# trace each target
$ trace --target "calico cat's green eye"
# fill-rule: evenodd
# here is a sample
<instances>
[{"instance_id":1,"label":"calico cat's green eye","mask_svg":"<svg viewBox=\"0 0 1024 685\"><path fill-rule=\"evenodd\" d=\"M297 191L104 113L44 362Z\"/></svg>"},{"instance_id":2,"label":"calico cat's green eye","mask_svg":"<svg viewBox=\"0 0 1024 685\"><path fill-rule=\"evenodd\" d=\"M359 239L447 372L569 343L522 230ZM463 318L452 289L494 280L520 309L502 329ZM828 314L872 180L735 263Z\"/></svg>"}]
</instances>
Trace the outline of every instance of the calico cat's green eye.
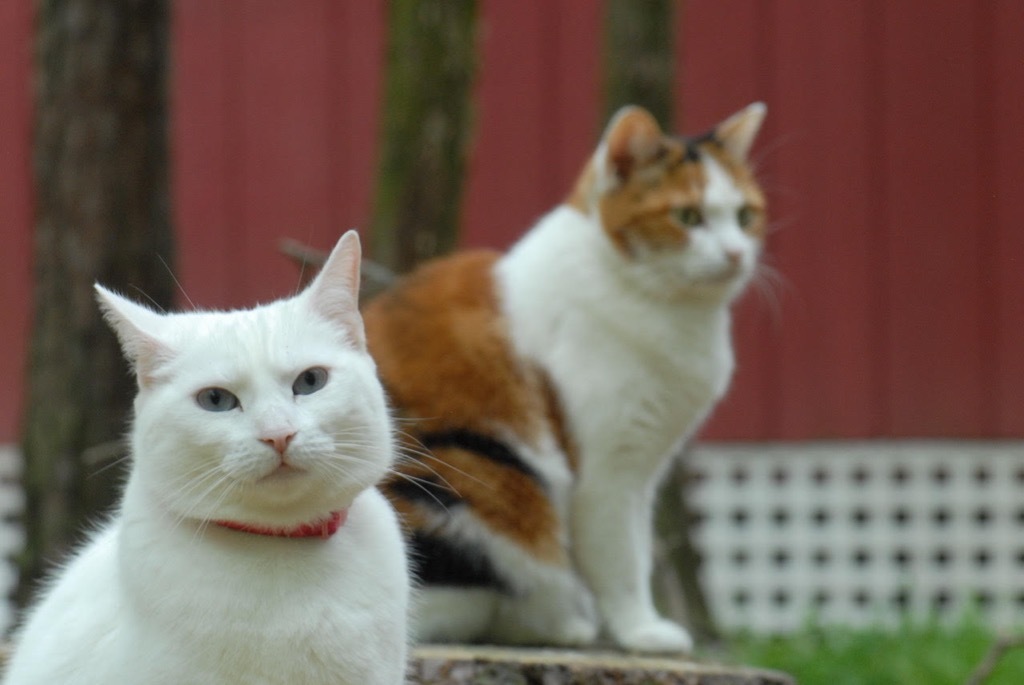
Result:
<instances>
[{"instance_id":1,"label":"calico cat's green eye","mask_svg":"<svg viewBox=\"0 0 1024 685\"><path fill-rule=\"evenodd\" d=\"M688 206L674 209L674 216L676 220L684 225L691 227L699 226L704 223L704 218L701 210L694 206Z\"/></svg>"},{"instance_id":2,"label":"calico cat's green eye","mask_svg":"<svg viewBox=\"0 0 1024 685\"><path fill-rule=\"evenodd\" d=\"M294 395L308 395L316 392L324 387L328 379L328 374L327 370L321 367L313 367L300 373L294 382L292 387Z\"/></svg>"},{"instance_id":3,"label":"calico cat's green eye","mask_svg":"<svg viewBox=\"0 0 1024 685\"><path fill-rule=\"evenodd\" d=\"M212 387L201 390L196 396L197 403L202 409L212 412L223 412L230 411L240 406L238 398L232 393L225 389L216 387Z\"/></svg>"},{"instance_id":4,"label":"calico cat's green eye","mask_svg":"<svg viewBox=\"0 0 1024 685\"><path fill-rule=\"evenodd\" d=\"M737 222L741 228L748 228L754 221L757 214L755 209L749 205L745 205L737 211Z\"/></svg>"}]
</instances>

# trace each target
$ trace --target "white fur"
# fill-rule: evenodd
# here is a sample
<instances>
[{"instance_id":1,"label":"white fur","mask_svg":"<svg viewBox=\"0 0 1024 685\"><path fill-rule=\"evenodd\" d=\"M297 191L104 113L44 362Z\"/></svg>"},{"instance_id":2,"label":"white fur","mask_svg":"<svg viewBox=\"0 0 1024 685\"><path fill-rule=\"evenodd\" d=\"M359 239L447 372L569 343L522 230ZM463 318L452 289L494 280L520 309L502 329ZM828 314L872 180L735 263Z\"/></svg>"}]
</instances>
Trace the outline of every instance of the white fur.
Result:
<instances>
[{"instance_id":1,"label":"white fur","mask_svg":"<svg viewBox=\"0 0 1024 685\"><path fill-rule=\"evenodd\" d=\"M575 482L560 477L548 483L554 502L567 502L567 532L577 570L547 567L524 555L502 552L503 540L481 533L464 537L486 545L506 577L516 579L515 597L491 595L475 615L467 607L475 600L450 590L429 591L424 616L450 617L449 630L464 617L468 633L485 624L484 613L494 622L488 637L508 641L583 644L593 642L602 626L616 643L628 649L651 652L689 650L693 642L684 628L657 615L649 587L652 559L651 517L656 486L671 458L702 423L727 388L733 369L729 305L748 281L756 265L761 243L741 230L735 218L744 198L725 170L711 159L705 159L708 180L704 195L705 226L690 232L690 243L682 250L636 250L631 258L620 253L603 232L595 212L590 217L569 206L560 206L543 218L495 267L505 313L517 352L548 372L558 390L581 457ZM515 446L537 471L549 473L565 460L555 451ZM738 256L738 265L730 264L729 252Z\"/></svg>"},{"instance_id":2,"label":"white fur","mask_svg":"<svg viewBox=\"0 0 1024 685\"><path fill-rule=\"evenodd\" d=\"M393 685L404 681L408 584L402 541L394 512L373 486L390 467L393 449L389 420L375 368L362 345L352 273L358 270L358 247L353 234L342 239L320 277L300 296L243 312L159 315L101 290L107 312L140 376L131 440L133 464L121 507L109 524L99 530L55 578L17 636L16 649L3 682L7 685L338 685ZM210 521L228 519L265 526L296 526L349 506L348 520L331 539L291 539L262 536L221 528ZM240 399L241 408L222 412L204 411L194 399L201 389L213 386L228 389ZM292 393L295 377L312 366L328 369L328 383L310 395ZM281 456L265 441L285 434L293 436L285 454L292 470L281 470Z\"/></svg>"}]
</instances>

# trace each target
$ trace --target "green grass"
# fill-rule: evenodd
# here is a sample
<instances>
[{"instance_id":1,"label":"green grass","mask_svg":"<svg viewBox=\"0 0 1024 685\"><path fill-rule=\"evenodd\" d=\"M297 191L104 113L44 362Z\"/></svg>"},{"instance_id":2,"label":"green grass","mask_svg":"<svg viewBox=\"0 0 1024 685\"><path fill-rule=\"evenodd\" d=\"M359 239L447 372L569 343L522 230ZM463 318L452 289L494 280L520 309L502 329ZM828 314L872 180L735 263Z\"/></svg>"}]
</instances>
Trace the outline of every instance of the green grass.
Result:
<instances>
[{"instance_id":1,"label":"green grass","mask_svg":"<svg viewBox=\"0 0 1024 685\"><path fill-rule=\"evenodd\" d=\"M962 685L995 641L993 633L973 621L964 621L961 625L945 628L934 626L905 626L901 629L862 630L812 627L794 635L782 637L739 636L730 641L729 656L737 662L783 671L795 677L801 685ZM1024 685L1024 648L1007 652L984 685Z\"/></svg>"}]
</instances>

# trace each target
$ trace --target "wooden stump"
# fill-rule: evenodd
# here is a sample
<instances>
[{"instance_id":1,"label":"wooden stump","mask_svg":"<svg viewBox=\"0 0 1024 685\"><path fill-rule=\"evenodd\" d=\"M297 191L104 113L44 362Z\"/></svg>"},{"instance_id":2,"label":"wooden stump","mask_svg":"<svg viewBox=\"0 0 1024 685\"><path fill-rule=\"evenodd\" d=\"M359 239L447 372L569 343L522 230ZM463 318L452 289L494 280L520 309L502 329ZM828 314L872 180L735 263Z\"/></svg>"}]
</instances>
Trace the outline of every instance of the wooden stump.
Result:
<instances>
[{"instance_id":1,"label":"wooden stump","mask_svg":"<svg viewBox=\"0 0 1024 685\"><path fill-rule=\"evenodd\" d=\"M409 685L719 685L795 685L795 681L785 674L764 670L701 663L665 657L643 657L607 652L587 652L546 649L517 649L493 647L425 645L415 648L410 666Z\"/></svg>"},{"instance_id":2,"label":"wooden stump","mask_svg":"<svg viewBox=\"0 0 1024 685\"><path fill-rule=\"evenodd\" d=\"M409 667L407 685L797 685L790 676L775 671L699 663L680 659L643 657L607 652L587 652L547 649L518 649L494 647L428 645L414 648ZM10 648L0 642L0 677Z\"/></svg>"}]
</instances>

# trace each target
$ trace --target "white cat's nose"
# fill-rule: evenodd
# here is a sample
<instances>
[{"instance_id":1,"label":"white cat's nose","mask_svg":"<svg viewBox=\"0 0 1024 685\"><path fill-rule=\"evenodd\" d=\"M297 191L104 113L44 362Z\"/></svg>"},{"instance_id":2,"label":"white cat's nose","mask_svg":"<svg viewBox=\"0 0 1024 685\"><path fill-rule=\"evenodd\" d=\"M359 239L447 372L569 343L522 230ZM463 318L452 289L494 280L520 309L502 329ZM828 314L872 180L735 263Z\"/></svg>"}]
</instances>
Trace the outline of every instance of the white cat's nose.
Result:
<instances>
[{"instance_id":1,"label":"white cat's nose","mask_svg":"<svg viewBox=\"0 0 1024 685\"><path fill-rule=\"evenodd\" d=\"M291 432L258 438L260 441L274 448L279 455L284 455L284 454L295 435L295 432Z\"/></svg>"}]
</instances>

